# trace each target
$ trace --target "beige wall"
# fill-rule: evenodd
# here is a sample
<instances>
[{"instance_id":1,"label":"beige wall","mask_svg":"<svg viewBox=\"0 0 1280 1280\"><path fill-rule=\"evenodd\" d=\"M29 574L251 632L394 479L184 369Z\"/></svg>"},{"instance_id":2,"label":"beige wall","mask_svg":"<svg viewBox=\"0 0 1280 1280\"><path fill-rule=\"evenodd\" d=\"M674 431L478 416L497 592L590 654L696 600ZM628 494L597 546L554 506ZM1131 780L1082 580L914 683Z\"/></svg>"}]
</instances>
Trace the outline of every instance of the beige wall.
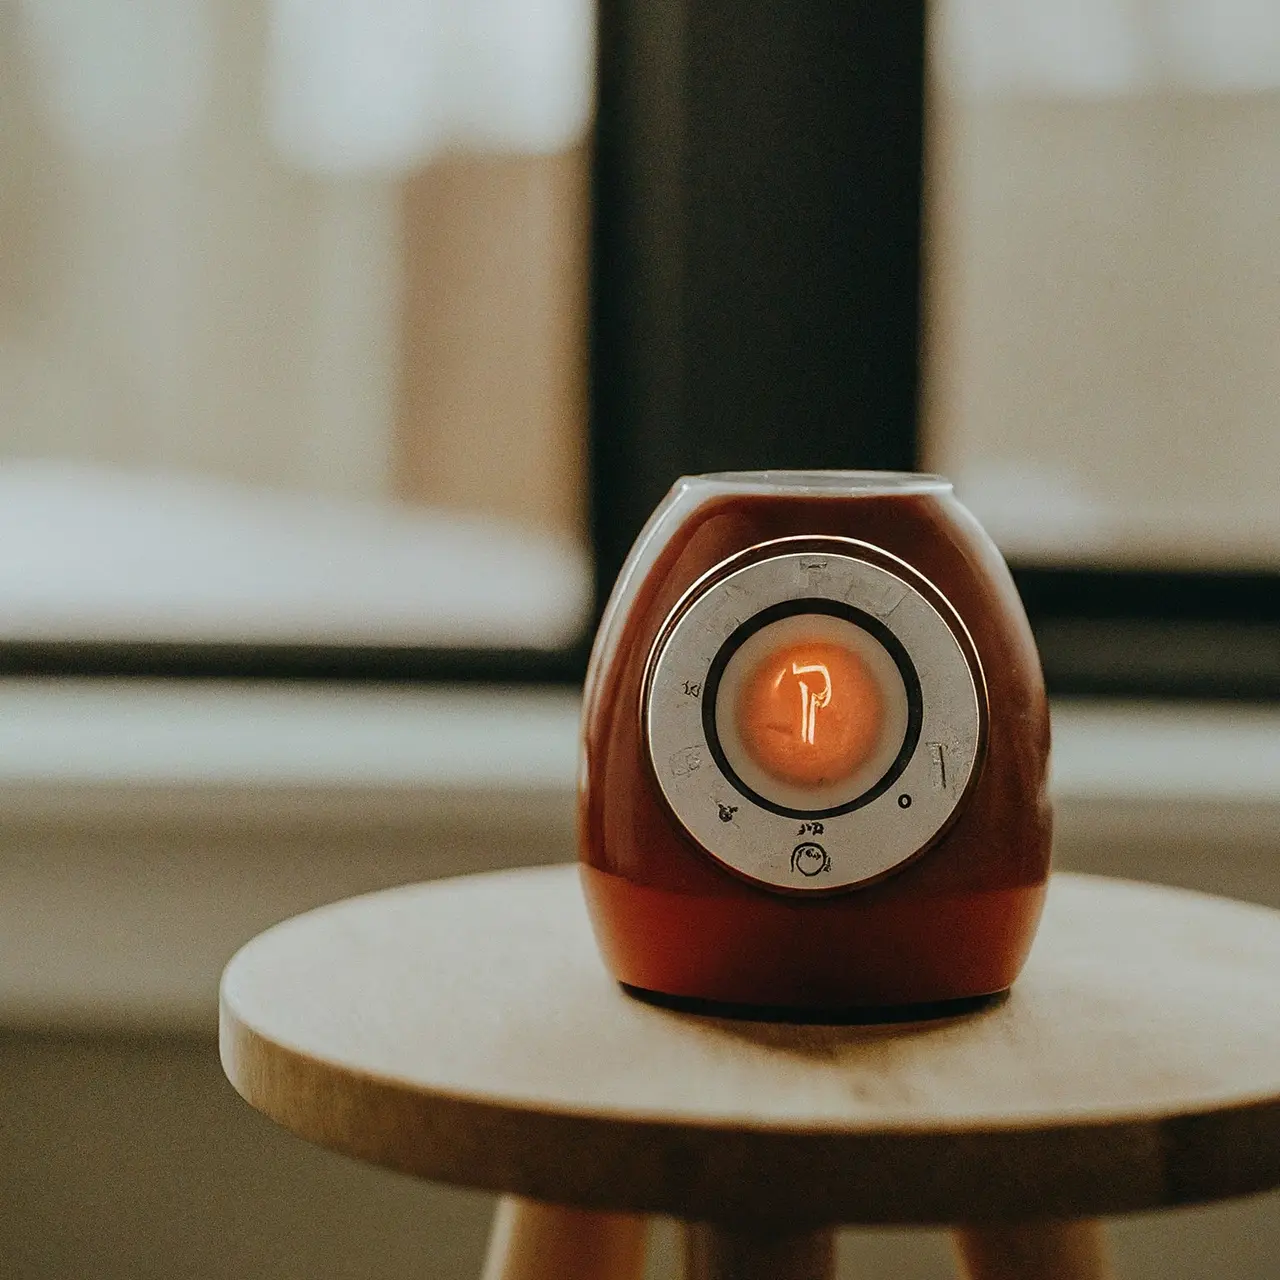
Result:
<instances>
[{"instance_id":1,"label":"beige wall","mask_svg":"<svg viewBox=\"0 0 1280 1280\"><path fill-rule=\"evenodd\" d=\"M39 52L15 5L0 13L0 91L6 122L0 133L0 167L6 176L0 206L0 460L10 456L67 458L148 468L192 470L256 483L360 496L387 491L396 346L398 182L380 178L321 179L288 167L270 148L261 119L267 10L255 0L218 6L207 77L169 126L120 134L108 118L71 121L59 107L59 67Z\"/></svg>"},{"instance_id":2,"label":"beige wall","mask_svg":"<svg viewBox=\"0 0 1280 1280\"><path fill-rule=\"evenodd\" d=\"M931 117L929 377L927 391L927 463L949 475L1008 552L1108 562L1280 563L1280 278L1280 92L1219 93L1137 89L1093 98L1007 92L969 95L942 87Z\"/></svg>"},{"instance_id":3,"label":"beige wall","mask_svg":"<svg viewBox=\"0 0 1280 1280\"><path fill-rule=\"evenodd\" d=\"M121 71L111 57L97 58L68 9L60 43L9 5L0 15L0 373L0 465L8 458L51 458L155 470L190 471L253 484L360 498L397 497L491 512L558 533L581 534L586 171L584 154L454 157L419 168L337 174L306 168L273 146L268 125L268 6L257 0L192 7L193 28L166 51L162 27L153 56L188 57L152 114L126 119L131 98L120 86L94 99L92 77Z\"/></svg>"},{"instance_id":4,"label":"beige wall","mask_svg":"<svg viewBox=\"0 0 1280 1280\"><path fill-rule=\"evenodd\" d=\"M585 370L588 159L584 150L548 157L461 157L441 163L405 184L401 371L394 456L397 492L412 500L493 512L529 525L580 536L585 532Z\"/></svg>"}]
</instances>

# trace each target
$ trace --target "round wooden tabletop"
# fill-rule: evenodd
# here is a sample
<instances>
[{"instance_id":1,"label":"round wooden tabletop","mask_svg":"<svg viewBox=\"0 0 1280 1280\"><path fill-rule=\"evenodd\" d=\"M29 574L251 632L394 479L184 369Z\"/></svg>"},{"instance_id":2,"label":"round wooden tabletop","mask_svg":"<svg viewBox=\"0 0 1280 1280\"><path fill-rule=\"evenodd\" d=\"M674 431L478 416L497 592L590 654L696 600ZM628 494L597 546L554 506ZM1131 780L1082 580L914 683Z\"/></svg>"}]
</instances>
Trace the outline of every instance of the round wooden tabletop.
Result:
<instances>
[{"instance_id":1,"label":"round wooden tabletop","mask_svg":"<svg viewBox=\"0 0 1280 1280\"><path fill-rule=\"evenodd\" d=\"M836 1223L933 1223L1093 1215L1226 1197L1280 1185L1280 912L1168 888L1068 874L1055 876L1033 955L1009 999L983 1012L945 1021L873 1028L760 1024L667 1011L630 998L609 979L597 955L573 866L487 874L387 891L329 906L281 924L249 943L228 965L221 988L222 1060L232 1084L252 1104L298 1135L359 1158L443 1181L586 1207L661 1212L695 1220Z\"/></svg>"}]
</instances>

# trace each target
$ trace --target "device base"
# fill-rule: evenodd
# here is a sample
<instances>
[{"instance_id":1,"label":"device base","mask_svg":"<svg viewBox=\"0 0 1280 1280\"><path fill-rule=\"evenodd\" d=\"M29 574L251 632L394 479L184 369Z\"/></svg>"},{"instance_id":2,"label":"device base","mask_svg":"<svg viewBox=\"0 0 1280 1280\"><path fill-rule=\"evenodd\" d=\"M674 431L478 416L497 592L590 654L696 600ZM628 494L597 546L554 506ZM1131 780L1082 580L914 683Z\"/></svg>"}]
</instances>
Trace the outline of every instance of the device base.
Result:
<instances>
[{"instance_id":1,"label":"device base","mask_svg":"<svg viewBox=\"0 0 1280 1280\"><path fill-rule=\"evenodd\" d=\"M619 982L619 986L631 996L644 1002L678 1011L723 1018L811 1025L878 1025L933 1021L975 1013L997 1005L1007 998L1009 989L988 994L928 1002L883 1006L858 1006L828 1009L725 1002L689 996L671 995Z\"/></svg>"}]
</instances>

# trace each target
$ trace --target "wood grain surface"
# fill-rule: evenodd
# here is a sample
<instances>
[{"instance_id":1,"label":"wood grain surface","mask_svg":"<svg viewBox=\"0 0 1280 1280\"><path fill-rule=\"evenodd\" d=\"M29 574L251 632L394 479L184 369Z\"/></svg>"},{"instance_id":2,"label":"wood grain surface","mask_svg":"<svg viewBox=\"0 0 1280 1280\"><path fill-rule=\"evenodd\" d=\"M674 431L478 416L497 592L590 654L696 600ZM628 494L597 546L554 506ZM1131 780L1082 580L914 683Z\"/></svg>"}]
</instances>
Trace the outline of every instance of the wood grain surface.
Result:
<instances>
[{"instance_id":1,"label":"wood grain surface","mask_svg":"<svg viewBox=\"0 0 1280 1280\"><path fill-rule=\"evenodd\" d=\"M649 1222L644 1216L605 1213L543 1204L506 1195L499 1203L491 1234L482 1280L643 1280Z\"/></svg>"},{"instance_id":2,"label":"wood grain surface","mask_svg":"<svg viewBox=\"0 0 1280 1280\"><path fill-rule=\"evenodd\" d=\"M1006 1002L965 1019L878 1028L772 1025L680 1014L631 1000L610 981L597 956L573 866L488 874L397 889L336 904L283 923L249 943L229 964L222 983L222 1057L229 1079L247 1100L296 1134L357 1157L434 1179L587 1208L656 1212L725 1224L936 1223L1064 1219L1221 1198L1280 1185L1280 913L1184 891L1092 877L1055 876L1041 932L1026 970Z\"/></svg>"},{"instance_id":3,"label":"wood grain surface","mask_svg":"<svg viewBox=\"0 0 1280 1280\"><path fill-rule=\"evenodd\" d=\"M970 1280L1110 1280L1113 1276L1109 1247L1102 1224L1091 1221L1052 1223L1038 1222L964 1229L955 1233L956 1248L964 1274Z\"/></svg>"}]
</instances>

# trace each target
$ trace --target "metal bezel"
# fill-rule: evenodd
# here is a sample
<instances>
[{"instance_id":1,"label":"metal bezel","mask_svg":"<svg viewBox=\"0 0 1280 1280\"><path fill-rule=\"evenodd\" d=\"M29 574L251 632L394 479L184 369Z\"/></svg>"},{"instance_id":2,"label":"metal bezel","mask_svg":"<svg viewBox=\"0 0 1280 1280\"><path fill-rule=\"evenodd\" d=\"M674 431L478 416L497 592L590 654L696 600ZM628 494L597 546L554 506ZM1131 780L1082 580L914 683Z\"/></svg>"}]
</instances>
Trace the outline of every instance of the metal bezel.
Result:
<instances>
[{"instance_id":1,"label":"metal bezel","mask_svg":"<svg viewBox=\"0 0 1280 1280\"><path fill-rule=\"evenodd\" d=\"M712 661L701 699L703 728L709 748L719 769L754 805L777 814L804 820L824 819L854 810L876 798L900 776L918 744L922 719L920 680L909 654L893 632L878 619L845 602L810 596L770 605L743 622L720 647ZM734 770L727 757L714 722L721 676L734 654L748 638L776 621L803 613L825 614L845 619L863 628L889 652L903 681L908 705L906 729L902 745L890 767L872 787L836 806L802 809L789 807L757 793Z\"/></svg>"},{"instance_id":2,"label":"metal bezel","mask_svg":"<svg viewBox=\"0 0 1280 1280\"><path fill-rule=\"evenodd\" d=\"M879 879L918 856L944 832L976 777L985 746L987 717L985 683L973 644L953 608L928 580L885 551L853 540L803 538L761 544L722 562L698 580L672 611L651 648L641 704L644 735L657 784L681 825L712 857L736 874L773 889L808 894L846 890ZM762 614L805 601L829 601L833 611L866 615L904 650L919 681L918 734L907 759L896 761L887 783L833 810L813 813L762 804L725 766L713 733L709 733L708 678L726 643Z\"/></svg>"}]
</instances>

